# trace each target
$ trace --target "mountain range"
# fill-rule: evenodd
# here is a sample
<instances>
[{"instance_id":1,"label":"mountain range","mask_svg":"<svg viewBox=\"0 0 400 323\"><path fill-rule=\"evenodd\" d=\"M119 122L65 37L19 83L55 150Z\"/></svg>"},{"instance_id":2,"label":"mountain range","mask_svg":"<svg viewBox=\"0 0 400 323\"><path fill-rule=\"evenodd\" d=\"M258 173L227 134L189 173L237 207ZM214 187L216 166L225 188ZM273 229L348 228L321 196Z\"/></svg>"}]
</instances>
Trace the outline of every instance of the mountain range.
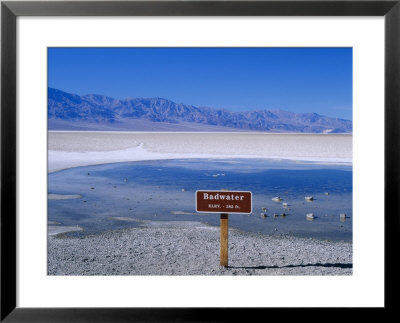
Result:
<instances>
[{"instance_id":1,"label":"mountain range","mask_svg":"<svg viewBox=\"0 0 400 323\"><path fill-rule=\"evenodd\" d=\"M319 133L352 133L352 121L324 116L314 113L296 113L279 110L255 110L243 112L234 112L223 109L215 109L207 107L197 107L192 105L177 103L167 99L159 98L137 98L115 99L103 95L93 94L81 96L52 88L48 88L48 130L94 130L169 131L251 131L274 132Z\"/></svg>"}]
</instances>

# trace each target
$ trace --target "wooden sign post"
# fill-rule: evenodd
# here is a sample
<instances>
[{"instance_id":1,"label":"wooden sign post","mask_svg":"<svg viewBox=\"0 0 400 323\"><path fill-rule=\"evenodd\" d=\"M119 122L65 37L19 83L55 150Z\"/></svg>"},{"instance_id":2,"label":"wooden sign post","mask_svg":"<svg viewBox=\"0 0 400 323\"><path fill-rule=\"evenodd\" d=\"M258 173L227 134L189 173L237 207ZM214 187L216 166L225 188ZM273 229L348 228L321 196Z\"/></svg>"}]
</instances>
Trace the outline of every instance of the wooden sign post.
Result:
<instances>
[{"instance_id":1,"label":"wooden sign post","mask_svg":"<svg viewBox=\"0 0 400 323\"><path fill-rule=\"evenodd\" d=\"M221 213L220 218L220 266L227 267L228 267L228 214L226 213Z\"/></svg>"},{"instance_id":2,"label":"wooden sign post","mask_svg":"<svg viewBox=\"0 0 400 323\"><path fill-rule=\"evenodd\" d=\"M220 266L228 267L228 213L239 213L250 214L252 211L252 192L232 191L227 191L223 190L221 191L196 191L196 211L203 213L220 213Z\"/></svg>"}]
</instances>

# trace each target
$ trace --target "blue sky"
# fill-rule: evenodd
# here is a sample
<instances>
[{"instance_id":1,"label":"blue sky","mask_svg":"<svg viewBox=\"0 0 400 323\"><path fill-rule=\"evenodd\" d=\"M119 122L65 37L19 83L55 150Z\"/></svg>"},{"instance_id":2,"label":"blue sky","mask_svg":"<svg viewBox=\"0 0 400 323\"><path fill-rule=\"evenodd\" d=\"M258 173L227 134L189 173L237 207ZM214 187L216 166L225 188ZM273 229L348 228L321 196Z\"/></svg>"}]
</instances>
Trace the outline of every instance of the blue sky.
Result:
<instances>
[{"instance_id":1,"label":"blue sky","mask_svg":"<svg viewBox=\"0 0 400 323\"><path fill-rule=\"evenodd\" d=\"M346 48L48 48L48 86L79 95L90 94L101 94L120 99L130 97L161 97L180 103L239 111L262 109L273 110L277 109L295 112L314 112L324 115L352 120L352 48Z\"/></svg>"}]
</instances>

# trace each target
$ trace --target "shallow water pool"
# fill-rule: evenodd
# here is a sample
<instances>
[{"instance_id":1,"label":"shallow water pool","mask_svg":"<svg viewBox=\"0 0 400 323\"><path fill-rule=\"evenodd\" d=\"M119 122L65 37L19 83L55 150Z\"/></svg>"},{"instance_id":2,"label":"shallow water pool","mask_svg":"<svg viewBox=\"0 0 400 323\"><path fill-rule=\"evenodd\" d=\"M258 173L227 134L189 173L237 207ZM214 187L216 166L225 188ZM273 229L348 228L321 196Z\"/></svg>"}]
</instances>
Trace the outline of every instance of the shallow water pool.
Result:
<instances>
[{"instance_id":1,"label":"shallow water pool","mask_svg":"<svg viewBox=\"0 0 400 323\"><path fill-rule=\"evenodd\" d=\"M68 226L80 226L84 230L72 233L76 235L94 233L105 230L137 226L142 220L181 220L200 221L219 226L219 214L195 213L195 190L217 190L224 189L240 191L251 191L253 195L253 211L252 215L242 214L230 214L229 219L229 228L237 228L242 230L267 234L286 234L332 240L352 241L352 167L348 165L323 165L315 163L264 159L177 159L173 160L143 161L72 168L49 174L48 181L49 194L78 195L82 197L71 199L49 199L48 204L48 220ZM310 222L306 217L306 213L313 213L315 218ZM271 200L276 196L280 196L283 200L279 203ZM313 196L313 201L309 202L304 199L305 196ZM346 219L340 219L341 213L346 214ZM289 204L285 209L282 203ZM260 215L266 213L266 218ZM263 213L262 208L268 209Z\"/></svg>"}]
</instances>

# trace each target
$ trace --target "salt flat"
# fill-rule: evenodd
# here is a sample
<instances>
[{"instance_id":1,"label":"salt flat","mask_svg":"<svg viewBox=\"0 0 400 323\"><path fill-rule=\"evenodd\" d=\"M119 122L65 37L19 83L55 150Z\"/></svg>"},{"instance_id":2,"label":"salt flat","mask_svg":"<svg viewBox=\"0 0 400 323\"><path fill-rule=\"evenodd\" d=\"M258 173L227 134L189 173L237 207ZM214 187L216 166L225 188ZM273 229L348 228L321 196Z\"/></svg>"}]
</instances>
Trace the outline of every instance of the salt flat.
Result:
<instances>
[{"instance_id":1,"label":"salt flat","mask_svg":"<svg viewBox=\"0 0 400 323\"><path fill-rule=\"evenodd\" d=\"M138 227L120 230L106 230L95 234L67 235L67 231L80 230L78 225L50 225L48 233L48 275L352 275L352 242L338 241L296 237L289 234L280 236L243 231L230 227L229 232L229 268L219 267L219 228L202 222L176 221L138 221ZM321 163L352 164L352 135L318 134L217 133L162 133L128 132L48 132L48 171L53 172L71 167L131 161L191 158L270 158L312 161ZM129 217L108 212L106 216L115 221L134 221ZM183 211L172 211L172 215L180 215ZM91 185L87 184L90 194L94 194ZM80 200L73 199L65 202L72 203ZM100 189L96 183L96 194ZM64 173L52 174L59 177ZM93 210L94 205L87 207Z\"/></svg>"},{"instance_id":2,"label":"salt flat","mask_svg":"<svg viewBox=\"0 0 400 323\"><path fill-rule=\"evenodd\" d=\"M129 132L100 132L78 131L48 131L48 171L52 172L67 168L73 167L108 163L147 160L183 158L275 158L314 161L328 163L341 163L352 164L352 134L279 134L250 132L230 133L213 133Z\"/></svg>"}]
</instances>

